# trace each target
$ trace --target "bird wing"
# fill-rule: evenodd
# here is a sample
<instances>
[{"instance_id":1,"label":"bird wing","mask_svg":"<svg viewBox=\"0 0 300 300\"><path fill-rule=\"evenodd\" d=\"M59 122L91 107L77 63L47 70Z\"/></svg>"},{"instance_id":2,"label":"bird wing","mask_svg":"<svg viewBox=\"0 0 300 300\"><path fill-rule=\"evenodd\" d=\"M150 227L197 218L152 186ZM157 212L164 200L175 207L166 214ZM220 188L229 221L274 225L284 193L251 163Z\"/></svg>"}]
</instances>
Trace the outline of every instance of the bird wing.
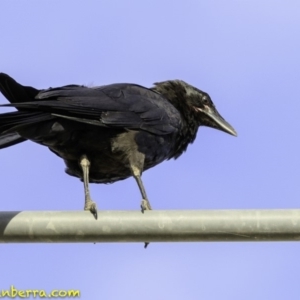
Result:
<instances>
[{"instance_id":1,"label":"bird wing","mask_svg":"<svg viewBox=\"0 0 300 300\"><path fill-rule=\"evenodd\" d=\"M140 130L144 130L155 134L162 135L171 133L175 131L180 127L181 119L180 114L176 108L163 96L151 90L141 86L132 84L112 84L112 85L90 88L82 86L72 85L45 90L43 90L36 96L34 101L1 105L4 106L13 106L23 111L48 112L55 116L98 126Z\"/></svg>"}]
</instances>

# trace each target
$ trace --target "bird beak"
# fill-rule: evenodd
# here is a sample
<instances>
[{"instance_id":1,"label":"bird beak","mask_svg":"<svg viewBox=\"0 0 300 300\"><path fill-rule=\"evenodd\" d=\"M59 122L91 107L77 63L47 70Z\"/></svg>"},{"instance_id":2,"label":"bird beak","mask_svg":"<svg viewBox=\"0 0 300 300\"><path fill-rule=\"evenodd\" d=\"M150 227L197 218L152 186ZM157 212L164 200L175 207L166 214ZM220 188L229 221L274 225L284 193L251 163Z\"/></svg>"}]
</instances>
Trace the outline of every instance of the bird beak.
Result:
<instances>
[{"instance_id":1,"label":"bird beak","mask_svg":"<svg viewBox=\"0 0 300 300\"><path fill-rule=\"evenodd\" d=\"M216 109L209 107L205 105L203 109L197 108L198 111L200 111L208 117L210 121L208 123L212 125L204 124L207 126L212 127L216 129L218 129L234 136L237 136L237 133L233 127L226 121L223 118L218 112Z\"/></svg>"}]
</instances>

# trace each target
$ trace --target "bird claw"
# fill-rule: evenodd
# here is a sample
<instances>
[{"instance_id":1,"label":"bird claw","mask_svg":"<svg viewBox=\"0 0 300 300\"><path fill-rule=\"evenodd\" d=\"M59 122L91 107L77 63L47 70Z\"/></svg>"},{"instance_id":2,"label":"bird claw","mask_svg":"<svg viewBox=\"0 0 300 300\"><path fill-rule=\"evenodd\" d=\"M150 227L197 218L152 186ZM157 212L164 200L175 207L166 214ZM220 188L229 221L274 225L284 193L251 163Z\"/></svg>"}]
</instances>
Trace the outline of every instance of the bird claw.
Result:
<instances>
[{"instance_id":1,"label":"bird claw","mask_svg":"<svg viewBox=\"0 0 300 300\"><path fill-rule=\"evenodd\" d=\"M145 210L152 210L149 200L145 199L142 199L141 206L141 211L143 214ZM145 250L149 244L149 242L145 242L144 245Z\"/></svg>"},{"instance_id":2,"label":"bird claw","mask_svg":"<svg viewBox=\"0 0 300 300\"><path fill-rule=\"evenodd\" d=\"M88 210L92 213L96 220L97 220L98 216L97 212L97 208L96 203L90 200L90 201L87 202L84 208L84 210Z\"/></svg>"},{"instance_id":3,"label":"bird claw","mask_svg":"<svg viewBox=\"0 0 300 300\"><path fill-rule=\"evenodd\" d=\"M145 210L152 210L150 203L147 199L142 199L141 204L141 211L143 214Z\"/></svg>"}]
</instances>

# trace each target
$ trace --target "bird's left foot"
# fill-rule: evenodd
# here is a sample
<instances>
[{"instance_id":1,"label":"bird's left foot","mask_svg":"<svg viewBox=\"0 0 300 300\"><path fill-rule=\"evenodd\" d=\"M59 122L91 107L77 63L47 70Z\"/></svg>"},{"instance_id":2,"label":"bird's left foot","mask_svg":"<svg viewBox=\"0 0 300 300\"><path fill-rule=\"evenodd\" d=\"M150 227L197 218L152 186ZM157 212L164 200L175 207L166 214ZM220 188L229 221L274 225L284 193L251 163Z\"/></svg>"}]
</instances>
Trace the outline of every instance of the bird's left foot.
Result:
<instances>
[{"instance_id":1,"label":"bird's left foot","mask_svg":"<svg viewBox=\"0 0 300 300\"><path fill-rule=\"evenodd\" d=\"M141 211L143 214L145 210L152 210L150 203L148 199L143 199L141 202Z\"/></svg>"},{"instance_id":2,"label":"bird's left foot","mask_svg":"<svg viewBox=\"0 0 300 300\"><path fill-rule=\"evenodd\" d=\"M88 210L92 213L96 220L98 218L97 209L96 203L93 201L89 199L90 200L86 201L85 205L84 210Z\"/></svg>"}]
</instances>

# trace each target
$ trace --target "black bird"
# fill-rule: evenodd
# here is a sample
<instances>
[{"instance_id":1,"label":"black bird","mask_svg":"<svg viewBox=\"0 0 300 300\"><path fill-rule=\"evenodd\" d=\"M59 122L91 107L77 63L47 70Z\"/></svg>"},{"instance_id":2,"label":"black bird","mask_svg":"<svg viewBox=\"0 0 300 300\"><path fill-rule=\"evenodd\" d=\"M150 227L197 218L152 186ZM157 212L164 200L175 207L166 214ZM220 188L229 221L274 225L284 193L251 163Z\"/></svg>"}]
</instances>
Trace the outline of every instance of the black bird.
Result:
<instances>
[{"instance_id":1,"label":"black bird","mask_svg":"<svg viewBox=\"0 0 300 300\"><path fill-rule=\"evenodd\" d=\"M142 211L151 209L141 177L143 171L153 167L165 160L179 157L195 139L199 126L206 126L221 130L235 136L237 131L220 116L208 94L180 80L173 80L156 83L151 89L139 85L124 83L93 87L89 87L78 85L70 85L42 90L31 87L21 85L4 73L0 73L0 90L10 103L1 106L14 106L18 111L0 114L0 149L28 140L47 146L50 150L65 161L67 174L81 178L84 183L85 200L84 209L90 210L97 219L97 211L96 204L91 199L89 189L89 183L110 183L133 176L137 182L143 199L141 205Z\"/></svg>"}]
</instances>

